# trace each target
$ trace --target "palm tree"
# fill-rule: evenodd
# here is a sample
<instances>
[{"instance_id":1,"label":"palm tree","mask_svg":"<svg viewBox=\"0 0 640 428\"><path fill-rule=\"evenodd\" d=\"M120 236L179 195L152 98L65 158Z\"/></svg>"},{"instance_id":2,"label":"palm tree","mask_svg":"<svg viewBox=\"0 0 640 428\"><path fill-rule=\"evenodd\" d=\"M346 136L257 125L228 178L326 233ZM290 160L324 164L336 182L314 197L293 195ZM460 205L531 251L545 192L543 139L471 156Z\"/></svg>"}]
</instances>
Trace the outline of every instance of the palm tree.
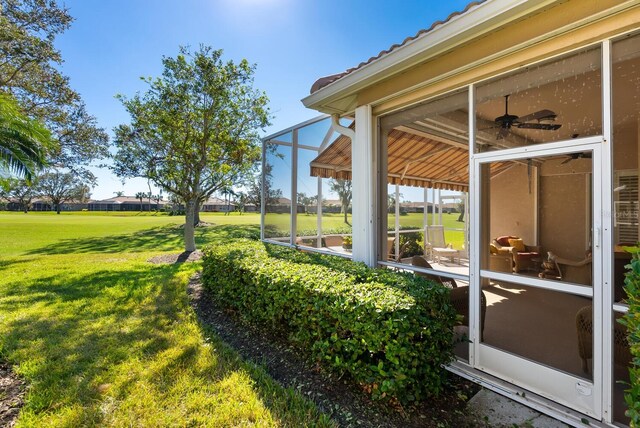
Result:
<instances>
[{"instance_id":1,"label":"palm tree","mask_svg":"<svg viewBox=\"0 0 640 428\"><path fill-rule=\"evenodd\" d=\"M16 101L9 94L0 93L0 169L4 169L16 175L23 177L29 182L38 170L43 168L46 164L46 156L53 147L53 141L50 133L42 124L23 115Z\"/></svg>"},{"instance_id":2,"label":"palm tree","mask_svg":"<svg viewBox=\"0 0 640 428\"><path fill-rule=\"evenodd\" d=\"M143 209L143 199L148 196L146 192L137 192L135 196L139 201L140 199L140 210L142 213Z\"/></svg>"}]
</instances>

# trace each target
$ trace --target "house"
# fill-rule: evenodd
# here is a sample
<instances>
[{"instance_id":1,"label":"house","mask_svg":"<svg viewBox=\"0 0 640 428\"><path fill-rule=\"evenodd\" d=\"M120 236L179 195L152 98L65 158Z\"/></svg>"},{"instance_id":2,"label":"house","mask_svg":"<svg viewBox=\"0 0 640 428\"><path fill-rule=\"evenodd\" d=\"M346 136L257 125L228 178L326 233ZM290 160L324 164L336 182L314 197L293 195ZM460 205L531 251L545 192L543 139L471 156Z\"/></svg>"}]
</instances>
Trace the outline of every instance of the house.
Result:
<instances>
[{"instance_id":1,"label":"house","mask_svg":"<svg viewBox=\"0 0 640 428\"><path fill-rule=\"evenodd\" d=\"M88 205L88 211L146 211L161 210L165 205L164 201L157 202L153 199L151 199L151 204L148 199L143 199L142 202L138 198L130 196L117 196L108 199L91 201Z\"/></svg>"},{"instance_id":2,"label":"house","mask_svg":"<svg viewBox=\"0 0 640 428\"><path fill-rule=\"evenodd\" d=\"M85 202L74 200L70 200L60 204L60 211L77 211L88 210L88 206L93 200L89 200ZM45 198L46 199L36 199L32 201L31 206L31 211L50 211L55 210L55 206L49 199Z\"/></svg>"},{"instance_id":3,"label":"house","mask_svg":"<svg viewBox=\"0 0 640 428\"><path fill-rule=\"evenodd\" d=\"M462 327L469 340L456 345L457 358L447 369L575 426L613 426L626 424L623 382L628 381L629 352L624 329L616 320L628 310L622 289L625 265L629 259L622 246L639 241L638 180L640 128L640 2L620 0L490 0L474 3L348 70L316 80L302 103L325 115L264 138L263 163L272 166L274 182L292 207L299 192L337 199L327 182L332 179L351 180L353 253L347 256L370 265L425 271L388 254L397 239L402 220L388 212L389 195L402 193L427 207L453 194L465 196L465 225L456 248L425 247L439 275L469 287L469 325ZM297 209L275 215L273 206L263 206L263 239L293 246L297 239ZM434 216L426 216L417 230L443 231ZM325 236L324 223L319 212L315 235ZM318 238L316 251L327 252Z\"/></svg>"},{"instance_id":4,"label":"house","mask_svg":"<svg viewBox=\"0 0 640 428\"><path fill-rule=\"evenodd\" d=\"M206 201L202 204L201 211L204 212L223 212L232 211L235 209L235 205L233 202L224 200L216 197L211 197Z\"/></svg>"}]
</instances>

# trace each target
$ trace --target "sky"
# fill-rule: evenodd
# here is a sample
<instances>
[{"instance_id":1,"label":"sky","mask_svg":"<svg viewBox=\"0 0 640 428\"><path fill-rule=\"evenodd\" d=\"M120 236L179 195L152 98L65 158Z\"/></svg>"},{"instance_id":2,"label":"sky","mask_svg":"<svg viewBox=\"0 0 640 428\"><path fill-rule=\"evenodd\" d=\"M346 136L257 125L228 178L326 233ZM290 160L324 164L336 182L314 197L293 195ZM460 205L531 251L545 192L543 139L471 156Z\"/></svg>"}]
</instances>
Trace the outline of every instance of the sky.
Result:
<instances>
[{"instance_id":1,"label":"sky","mask_svg":"<svg viewBox=\"0 0 640 428\"><path fill-rule=\"evenodd\" d=\"M463 10L469 0L397 0L152 0L67 0L58 2L68 8L75 20L70 28L56 39L56 47L61 51L64 62L60 70L70 78L70 85L81 94L89 111L112 138L114 127L129 122L130 118L115 95L120 94L130 97L148 88L140 77L156 77L162 73L162 56L177 56L179 46L197 47L201 44L224 50L224 59L238 61L244 58L256 65L254 88L266 92L270 100L269 107L273 115L272 124L261 133L265 136L319 115L316 111L306 109L300 100L307 95L312 84L320 77L340 72L356 65L425 28L429 28L434 21L446 19L451 12ZM141 179L128 180L124 183L105 168L92 168L99 181L92 193L92 199L107 199L122 190L127 195L149 190L147 182Z\"/></svg>"}]
</instances>

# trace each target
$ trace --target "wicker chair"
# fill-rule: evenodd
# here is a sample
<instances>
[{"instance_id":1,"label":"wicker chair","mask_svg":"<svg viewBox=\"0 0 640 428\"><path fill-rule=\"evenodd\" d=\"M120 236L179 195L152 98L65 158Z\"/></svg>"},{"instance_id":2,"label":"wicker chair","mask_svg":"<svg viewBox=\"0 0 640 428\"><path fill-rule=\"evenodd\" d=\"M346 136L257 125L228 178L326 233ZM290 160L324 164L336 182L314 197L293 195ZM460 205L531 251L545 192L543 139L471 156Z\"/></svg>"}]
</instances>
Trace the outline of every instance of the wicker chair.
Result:
<instances>
[{"instance_id":1,"label":"wicker chair","mask_svg":"<svg viewBox=\"0 0 640 428\"><path fill-rule=\"evenodd\" d=\"M587 285L592 285L592 260L590 252L588 254L583 260L571 260L562 258L549 251L548 256L549 260L555 263L558 272L561 280L569 282Z\"/></svg>"},{"instance_id":2,"label":"wicker chair","mask_svg":"<svg viewBox=\"0 0 640 428\"><path fill-rule=\"evenodd\" d=\"M541 248L538 246L524 245L524 251L518 251L517 248L510 246L509 240L520 239L515 236L502 236L492 240L490 244L490 254L495 255L511 255L512 259L513 272L517 273L523 270L535 268L535 263L534 261L540 257Z\"/></svg>"},{"instance_id":3,"label":"wicker chair","mask_svg":"<svg viewBox=\"0 0 640 428\"><path fill-rule=\"evenodd\" d=\"M587 360L593 358L593 307L590 305L582 308L576 313L576 324L578 340L578 349L579 355L582 361L582 372L589 373L588 362ZM617 313L614 322L613 336L614 344L614 363L627 368L630 364L632 359L628 341L626 327L616 321L623 315Z\"/></svg>"},{"instance_id":4,"label":"wicker chair","mask_svg":"<svg viewBox=\"0 0 640 428\"><path fill-rule=\"evenodd\" d=\"M432 280L449 288L457 288L457 284L455 280L451 278L441 277L437 275L430 274L419 272L415 272L416 275ZM413 256L411 260L412 265L428 269L433 269L430 263L422 256Z\"/></svg>"}]
</instances>

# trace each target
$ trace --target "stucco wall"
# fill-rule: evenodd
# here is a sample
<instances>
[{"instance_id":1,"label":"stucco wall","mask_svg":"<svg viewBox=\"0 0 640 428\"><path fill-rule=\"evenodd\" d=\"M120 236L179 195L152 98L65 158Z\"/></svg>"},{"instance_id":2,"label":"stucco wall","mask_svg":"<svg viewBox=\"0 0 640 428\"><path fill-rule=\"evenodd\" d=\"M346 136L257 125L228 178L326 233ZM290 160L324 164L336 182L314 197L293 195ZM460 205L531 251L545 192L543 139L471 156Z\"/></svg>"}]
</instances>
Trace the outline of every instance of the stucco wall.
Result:
<instances>
[{"instance_id":1,"label":"stucco wall","mask_svg":"<svg viewBox=\"0 0 640 428\"><path fill-rule=\"evenodd\" d=\"M536 185L535 170L532 170L531 194L529 191L527 165L518 164L507 171L491 179L490 190L490 239L505 235L512 235L521 237L526 244L532 245L536 243L535 228L535 199Z\"/></svg>"}]
</instances>

